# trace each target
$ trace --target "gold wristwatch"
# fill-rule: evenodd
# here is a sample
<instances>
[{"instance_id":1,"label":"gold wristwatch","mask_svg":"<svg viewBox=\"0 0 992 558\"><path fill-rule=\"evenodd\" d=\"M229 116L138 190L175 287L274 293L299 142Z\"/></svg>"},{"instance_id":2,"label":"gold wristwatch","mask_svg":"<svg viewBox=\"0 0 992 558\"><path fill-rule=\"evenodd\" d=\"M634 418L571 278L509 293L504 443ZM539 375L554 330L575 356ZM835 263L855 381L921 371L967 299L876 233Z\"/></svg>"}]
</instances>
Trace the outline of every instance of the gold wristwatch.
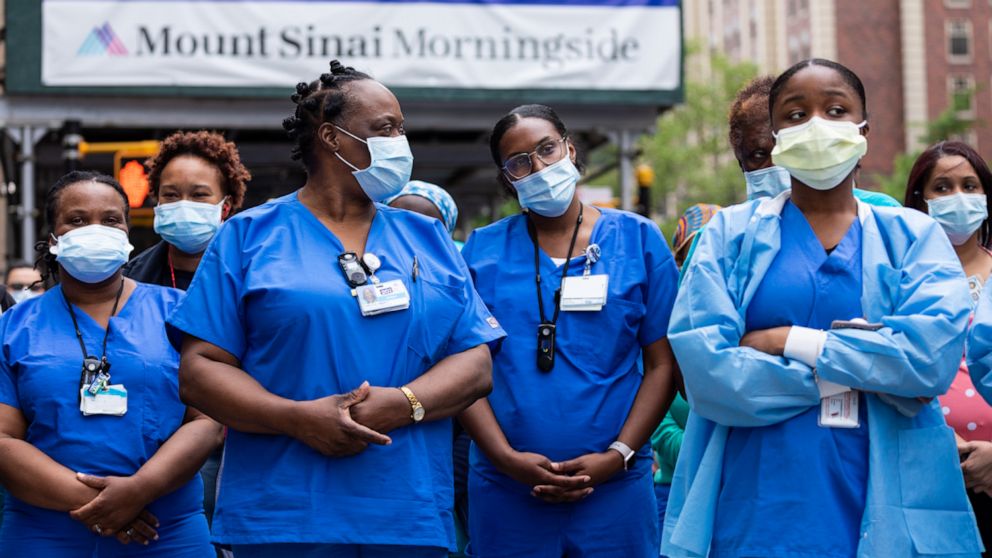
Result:
<instances>
[{"instance_id":1,"label":"gold wristwatch","mask_svg":"<svg viewBox=\"0 0 992 558\"><path fill-rule=\"evenodd\" d=\"M399 388L402 391L409 401L411 408L411 417L414 422L417 423L421 422L425 416L425 410L423 406L412 391L407 386L403 386Z\"/></svg>"}]
</instances>

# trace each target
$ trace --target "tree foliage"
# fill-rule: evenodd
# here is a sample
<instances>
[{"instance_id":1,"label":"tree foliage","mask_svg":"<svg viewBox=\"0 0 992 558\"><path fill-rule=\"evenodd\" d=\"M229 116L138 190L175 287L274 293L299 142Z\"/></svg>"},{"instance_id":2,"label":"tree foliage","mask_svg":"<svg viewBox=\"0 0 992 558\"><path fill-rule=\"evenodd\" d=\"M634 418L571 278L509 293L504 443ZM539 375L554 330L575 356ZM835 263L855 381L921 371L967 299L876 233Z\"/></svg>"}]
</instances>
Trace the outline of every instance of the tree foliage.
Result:
<instances>
[{"instance_id":1,"label":"tree foliage","mask_svg":"<svg viewBox=\"0 0 992 558\"><path fill-rule=\"evenodd\" d=\"M700 202L728 205L742 201L745 196L744 182L740 168L728 143L728 111L738 90L757 75L757 67L750 63L733 63L721 54L708 53L712 70L706 81L688 80L685 84L685 99L683 103L659 117L655 134L641 137L640 144L643 160L654 168L653 209L665 215L667 221L677 217L687 206ZM687 58L702 56L698 49L687 48Z\"/></svg>"},{"instance_id":2,"label":"tree foliage","mask_svg":"<svg viewBox=\"0 0 992 558\"><path fill-rule=\"evenodd\" d=\"M919 140L926 146L945 140L962 138L971 130L974 125L973 121L961 119L955 106L952 102L943 112L930 122L926 123L925 130ZM900 201L904 199L910 171L923 150L914 151L900 154L894 159L892 173L887 175L877 174L873 177L880 190Z\"/></svg>"}]
</instances>

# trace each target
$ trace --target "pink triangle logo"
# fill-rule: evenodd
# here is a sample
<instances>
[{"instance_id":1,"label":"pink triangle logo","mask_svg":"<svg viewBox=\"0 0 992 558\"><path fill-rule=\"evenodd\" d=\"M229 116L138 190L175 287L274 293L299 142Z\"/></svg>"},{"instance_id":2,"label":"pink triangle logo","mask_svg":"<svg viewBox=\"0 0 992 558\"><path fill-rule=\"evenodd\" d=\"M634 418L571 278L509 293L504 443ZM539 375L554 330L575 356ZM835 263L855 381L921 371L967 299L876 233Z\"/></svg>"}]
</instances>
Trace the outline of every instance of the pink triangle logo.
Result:
<instances>
[{"instance_id":1,"label":"pink triangle logo","mask_svg":"<svg viewBox=\"0 0 992 558\"><path fill-rule=\"evenodd\" d=\"M77 51L77 55L88 56L106 55L115 56L125 56L129 53L123 43L107 21L102 26L93 28Z\"/></svg>"}]
</instances>

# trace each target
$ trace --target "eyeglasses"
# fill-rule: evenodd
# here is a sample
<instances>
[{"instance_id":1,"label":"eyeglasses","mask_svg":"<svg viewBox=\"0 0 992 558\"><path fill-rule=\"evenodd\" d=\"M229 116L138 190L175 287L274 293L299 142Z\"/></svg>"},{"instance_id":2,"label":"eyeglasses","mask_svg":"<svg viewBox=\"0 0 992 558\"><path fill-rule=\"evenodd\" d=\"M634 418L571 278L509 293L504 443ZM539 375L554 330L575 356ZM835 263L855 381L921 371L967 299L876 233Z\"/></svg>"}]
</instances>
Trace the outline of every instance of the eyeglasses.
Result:
<instances>
[{"instance_id":1,"label":"eyeglasses","mask_svg":"<svg viewBox=\"0 0 992 558\"><path fill-rule=\"evenodd\" d=\"M529 175L533 170L532 156L536 156L544 165L550 165L561 161L567 154L566 141L568 136L563 136L558 140L550 140L539 144L534 151L515 155L506 160L501 169L510 177L516 181Z\"/></svg>"}]
</instances>

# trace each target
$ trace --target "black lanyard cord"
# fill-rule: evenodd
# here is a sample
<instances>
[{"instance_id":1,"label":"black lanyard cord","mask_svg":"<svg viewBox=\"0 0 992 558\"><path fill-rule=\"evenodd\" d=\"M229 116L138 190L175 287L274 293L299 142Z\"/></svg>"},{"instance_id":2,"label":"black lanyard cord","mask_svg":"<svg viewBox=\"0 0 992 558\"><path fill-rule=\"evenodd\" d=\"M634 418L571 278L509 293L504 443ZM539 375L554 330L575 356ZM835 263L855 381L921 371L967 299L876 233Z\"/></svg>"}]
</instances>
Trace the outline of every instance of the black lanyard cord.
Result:
<instances>
[{"instance_id":1,"label":"black lanyard cord","mask_svg":"<svg viewBox=\"0 0 992 558\"><path fill-rule=\"evenodd\" d=\"M583 221L583 210L584 206L580 202L578 215L571 239L559 287L555 292L555 308L551 324L556 324L559 316L560 310L561 288L568 273L569 264L572 256L580 227ZM536 228L528 216L527 222L528 231L534 246L535 278L536 287L540 318L542 324L549 323L546 318L544 310L543 299L541 284L538 237Z\"/></svg>"},{"instance_id":2,"label":"black lanyard cord","mask_svg":"<svg viewBox=\"0 0 992 558\"><path fill-rule=\"evenodd\" d=\"M86 348L73 307L65 294L64 289L62 293L70 314L73 324L75 330L75 334L80 345L84 360L90 357ZM110 316L113 317L117 312L124 288L124 281L122 277L120 286L117 292L115 302ZM110 327L109 319L102 343L102 349L101 360L106 359L106 350Z\"/></svg>"}]
</instances>

